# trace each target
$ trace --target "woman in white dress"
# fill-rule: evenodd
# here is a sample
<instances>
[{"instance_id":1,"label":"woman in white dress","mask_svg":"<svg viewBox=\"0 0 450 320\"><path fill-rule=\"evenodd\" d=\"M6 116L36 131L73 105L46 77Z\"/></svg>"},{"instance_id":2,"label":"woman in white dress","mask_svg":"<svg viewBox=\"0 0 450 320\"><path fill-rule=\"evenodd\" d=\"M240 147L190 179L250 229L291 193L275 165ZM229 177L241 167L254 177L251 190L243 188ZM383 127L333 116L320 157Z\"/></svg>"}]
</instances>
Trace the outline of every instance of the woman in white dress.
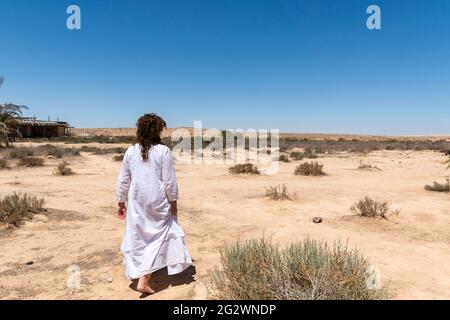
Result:
<instances>
[{"instance_id":1,"label":"woman in white dress","mask_svg":"<svg viewBox=\"0 0 450 320\"><path fill-rule=\"evenodd\" d=\"M160 136L166 125L165 120L154 114L146 114L137 121L137 139L138 143L128 148L124 156L117 184L118 216L121 219L126 219L125 234L121 247L127 276L132 279L139 279L137 288L139 292L152 294L154 291L149 284L151 273L166 267L169 275L180 273L193 264L184 242L184 234L177 222L177 207L178 189L170 149L162 144Z\"/></svg>"}]
</instances>

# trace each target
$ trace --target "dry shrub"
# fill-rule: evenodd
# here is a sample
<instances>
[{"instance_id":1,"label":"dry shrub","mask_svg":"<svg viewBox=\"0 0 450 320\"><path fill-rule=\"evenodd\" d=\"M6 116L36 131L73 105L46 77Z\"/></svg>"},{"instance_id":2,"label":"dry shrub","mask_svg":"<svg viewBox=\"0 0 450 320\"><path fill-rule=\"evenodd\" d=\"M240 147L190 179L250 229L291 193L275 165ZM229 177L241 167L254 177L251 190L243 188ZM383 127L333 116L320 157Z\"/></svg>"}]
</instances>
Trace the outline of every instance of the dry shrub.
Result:
<instances>
[{"instance_id":1,"label":"dry shrub","mask_svg":"<svg viewBox=\"0 0 450 320\"><path fill-rule=\"evenodd\" d=\"M44 158L29 156L21 158L20 159L18 163L19 166L30 167L34 167L43 166L45 161Z\"/></svg>"},{"instance_id":2,"label":"dry shrub","mask_svg":"<svg viewBox=\"0 0 450 320\"><path fill-rule=\"evenodd\" d=\"M18 147L20 148L15 148L9 152L8 157L11 159L21 159L25 157L30 157L34 155L34 151L32 148L22 147Z\"/></svg>"},{"instance_id":3,"label":"dry shrub","mask_svg":"<svg viewBox=\"0 0 450 320\"><path fill-rule=\"evenodd\" d=\"M355 249L351 250L337 240L331 248L327 243L308 239L294 243L287 248L281 249L269 240L263 238L250 240L244 242L238 241L222 249L220 257L220 268L215 268L211 275L210 285L213 297L217 299L234 300L375 300L388 298L384 288L376 288L374 273L368 271L370 266L366 258Z\"/></svg>"},{"instance_id":4,"label":"dry shrub","mask_svg":"<svg viewBox=\"0 0 450 320\"><path fill-rule=\"evenodd\" d=\"M306 148L303 152L294 151L290 153L290 157L295 160L300 161L298 160L309 159L317 159L318 157L315 151L310 148Z\"/></svg>"},{"instance_id":5,"label":"dry shrub","mask_svg":"<svg viewBox=\"0 0 450 320\"><path fill-rule=\"evenodd\" d=\"M290 153L290 157L293 159L298 161L303 160L304 156L303 157L303 152L294 151Z\"/></svg>"},{"instance_id":6,"label":"dry shrub","mask_svg":"<svg viewBox=\"0 0 450 320\"><path fill-rule=\"evenodd\" d=\"M307 162L300 164L295 170L294 175L314 176L322 176L326 174L323 170L323 165L318 163L319 162Z\"/></svg>"},{"instance_id":7,"label":"dry shrub","mask_svg":"<svg viewBox=\"0 0 450 320\"><path fill-rule=\"evenodd\" d=\"M0 170L5 169L9 169L8 162L6 159L0 159Z\"/></svg>"},{"instance_id":8,"label":"dry shrub","mask_svg":"<svg viewBox=\"0 0 450 320\"><path fill-rule=\"evenodd\" d=\"M44 203L44 199L39 199L35 197L30 196L26 194L14 193L14 194L3 197L5 198L0 198L0 222L4 223L10 227L16 227L23 224L24 220L32 218L33 214L38 213L45 211L43 207Z\"/></svg>"},{"instance_id":9,"label":"dry shrub","mask_svg":"<svg viewBox=\"0 0 450 320\"><path fill-rule=\"evenodd\" d=\"M113 160L119 162L123 161L124 155L125 154L120 154L122 155L117 155L113 157Z\"/></svg>"},{"instance_id":10,"label":"dry shrub","mask_svg":"<svg viewBox=\"0 0 450 320\"><path fill-rule=\"evenodd\" d=\"M284 185L271 186L268 188L266 188L266 197L268 197L273 200L292 200L292 199L289 195L286 184L282 184Z\"/></svg>"},{"instance_id":11,"label":"dry shrub","mask_svg":"<svg viewBox=\"0 0 450 320\"><path fill-rule=\"evenodd\" d=\"M443 184L436 182L433 183L433 185L427 185L425 186L425 190L429 191L442 192L450 192L450 180L448 179L447 178L447 182Z\"/></svg>"},{"instance_id":12,"label":"dry shrub","mask_svg":"<svg viewBox=\"0 0 450 320\"><path fill-rule=\"evenodd\" d=\"M260 172L255 165L254 165L250 163L246 163L244 164L238 164L234 166L229 168L229 173L236 174L260 174Z\"/></svg>"},{"instance_id":13,"label":"dry shrub","mask_svg":"<svg viewBox=\"0 0 450 320\"><path fill-rule=\"evenodd\" d=\"M74 172L70 167L68 162L67 161L63 161L59 163L58 164L54 172L55 175L66 176L73 175L74 173Z\"/></svg>"},{"instance_id":14,"label":"dry shrub","mask_svg":"<svg viewBox=\"0 0 450 320\"><path fill-rule=\"evenodd\" d=\"M376 166L364 163L361 159L359 166L358 167L359 170L382 170Z\"/></svg>"},{"instance_id":15,"label":"dry shrub","mask_svg":"<svg viewBox=\"0 0 450 320\"><path fill-rule=\"evenodd\" d=\"M390 211L388 202L376 201L369 197L365 197L364 199L360 200L354 204L351 208L351 210L353 213L362 217L366 217L375 218L379 217L385 219L387 219L388 214L393 214L398 215L399 211Z\"/></svg>"},{"instance_id":16,"label":"dry shrub","mask_svg":"<svg viewBox=\"0 0 450 320\"><path fill-rule=\"evenodd\" d=\"M285 154L281 154L279 157L279 161L282 162L290 162L288 155Z\"/></svg>"}]
</instances>

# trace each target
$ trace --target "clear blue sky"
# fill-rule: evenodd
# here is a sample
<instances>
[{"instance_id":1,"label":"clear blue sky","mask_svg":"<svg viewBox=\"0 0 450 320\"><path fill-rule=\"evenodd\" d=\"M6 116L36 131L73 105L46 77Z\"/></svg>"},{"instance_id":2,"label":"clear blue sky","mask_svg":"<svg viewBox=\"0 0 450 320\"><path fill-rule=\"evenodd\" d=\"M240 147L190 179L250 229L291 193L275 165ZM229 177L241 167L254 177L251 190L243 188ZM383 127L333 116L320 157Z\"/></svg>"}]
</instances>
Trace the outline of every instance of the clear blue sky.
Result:
<instances>
[{"instance_id":1,"label":"clear blue sky","mask_svg":"<svg viewBox=\"0 0 450 320\"><path fill-rule=\"evenodd\" d=\"M278 128L284 131L309 132L384 134L419 134L450 133L450 1L378 0L316 0L304 1L272 0L186 0L182 1L94 0L0 0L0 73L6 80L0 91L0 102L9 101L30 106L27 115L65 119L77 127L133 127L137 116L147 112L157 112L167 120L169 126L192 126L194 120L203 120L205 127L228 128ZM366 7L377 3L382 9L382 30L372 32L366 28ZM71 4L80 5L82 12L82 31L66 30L66 7Z\"/></svg>"}]
</instances>

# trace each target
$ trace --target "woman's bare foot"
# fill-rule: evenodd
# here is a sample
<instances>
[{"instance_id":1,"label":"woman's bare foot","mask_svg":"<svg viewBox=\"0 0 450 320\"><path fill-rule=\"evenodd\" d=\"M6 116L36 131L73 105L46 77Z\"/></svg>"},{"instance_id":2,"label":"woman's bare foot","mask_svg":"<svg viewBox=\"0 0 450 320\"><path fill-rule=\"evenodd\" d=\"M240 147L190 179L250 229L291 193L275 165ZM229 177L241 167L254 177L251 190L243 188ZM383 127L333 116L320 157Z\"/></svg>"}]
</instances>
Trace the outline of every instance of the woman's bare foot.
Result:
<instances>
[{"instance_id":1,"label":"woman's bare foot","mask_svg":"<svg viewBox=\"0 0 450 320\"><path fill-rule=\"evenodd\" d=\"M142 293L152 294L156 292L149 286L149 282L151 277L151 273L150 275L147 275L140 278L139 279L137 287L137 291L141 292Z\"/></svg>"}]
</instances>

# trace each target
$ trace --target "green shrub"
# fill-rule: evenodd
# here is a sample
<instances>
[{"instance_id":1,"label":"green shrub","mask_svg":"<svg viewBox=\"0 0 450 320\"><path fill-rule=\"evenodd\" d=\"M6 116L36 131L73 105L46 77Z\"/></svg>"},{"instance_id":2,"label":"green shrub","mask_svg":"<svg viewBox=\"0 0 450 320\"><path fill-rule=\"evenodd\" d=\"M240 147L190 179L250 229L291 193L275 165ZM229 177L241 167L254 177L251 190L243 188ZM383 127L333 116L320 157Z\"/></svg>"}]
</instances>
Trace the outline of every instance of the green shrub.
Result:
<instances>
[{"instance_id":1,"label":"green shrub","mask_svg":"<svg viewBox=\"0 0 450 320\"><path fill-rule=\"evenodd\" d=\"M246 163L244 164L238 164L234 166L229 168L229 173L236 174L260 174L260 172L255 165L254 165L250 163Z\"/></svg>"},{"instance_id":2,"label":"green shrub","mask_svg":"<svg viewBox=\"0 0 450 320\"><path fill-rule=\"evenodd\" d=\"M75 174L74 173L74 172L70 167L68 162L67 161L63 161L59 163L58 164L54 172L55 175L66 176Z\"/></svg>"},{"instance_id":3,"label":"green shrub","mask_svg":"<svg viewBox=\"0 0 450 320\"><path fill-rule=\"evenodd\" d=\"M29 157L24 157L19 159L18 165L21 166L28 167L32 167L43 166L45 161L43 158L37 157L27 156Z\"/></svg>"},{"instance_id":4,"label":"green shrub","mask_svg":"<svg viewBox=\"0 0 450 320\"><path fill-rule=\"evenodd\" d=\"M387 216L389 213L394 214L398 214L398 211L390 212L389 206L388 202L376 201L369 197L365 197L364 199L360 200L354 204L351 208L351 210L353 213L362 217L367 217L374 218L379 217L387 220Z\"/></svg>"},{"instance_id":5,"label":"green shrub","mask_svg":"<svg viewBox=\"0 0 450 320\"><path fill-rule=\"evenodd\" d=\"M323 170L323 165L318 163L319 162L307 162L300 164L295 170L294 175L314 176L322 176L326 174Z\"/></svg>"},{"instance_id":6,"label":"green shrub","mask_svg":"<svg viewBox=\"0 0 450 320\"><path fill-rule=\"evenodd\" d=\"M297 242L282 250L265 238L249 240L244 242L238 241L222 249L220 257L220 267L215 269L211 275L210 285L213 297L218 299L233 300L375 300L388 298L385 288L375 288L374 273L369 271L369 262L356 249L352 250L337 240L331 248L324 242L306 239L301 242Z\"/></svg>"},{"instance_id":7,"label":"green shrub","mask_svg":"<svg viewBox=\"0 0 450 320\"><path fill-rule=\"evenodd\" d=\"M281 185L273 186L272 186L266 189L266 197L268 197L273 200L292 200L292 199L289 195L286 184Z\"/></svg>"},{"instance_id":8,"label":"green shrub","mask_svg":"<svg viewBox=\"0 0 450 320\"><path fill-rule=\"evenodd\" d=\"M33 214L38 213L45 211L44 207L44 199L39 199L35 197L29 196L26 194L15 193L0 199L0 221L10 227L16 227L23 224L24 220L32 218Z\"/></svg>"},{"instance_id":9,"label":"green shrub","mask_svg":"<svg viewBox=\"0 0 450 320\"><path fill-rule=\"evenodd\" d=\"M435 182L434 181L433 185L427 185L425 186L425 190L429 191L442 192L450 192L450 180L448 179L447 178L447 182L443 184Z\"/></svg>"}]
</instances>

